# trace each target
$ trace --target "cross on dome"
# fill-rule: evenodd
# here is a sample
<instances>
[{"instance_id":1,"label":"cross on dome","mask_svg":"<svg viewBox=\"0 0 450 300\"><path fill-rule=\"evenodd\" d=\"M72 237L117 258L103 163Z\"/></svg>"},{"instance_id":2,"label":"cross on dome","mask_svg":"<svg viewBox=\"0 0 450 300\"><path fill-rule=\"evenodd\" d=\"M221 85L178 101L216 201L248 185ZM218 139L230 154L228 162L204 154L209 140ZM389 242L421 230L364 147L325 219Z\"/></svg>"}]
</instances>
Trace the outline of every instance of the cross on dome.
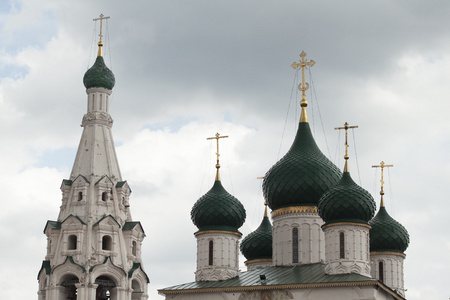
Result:
<instances>
[{"instance_id":1,"label":"cross on dome","mask_svg":"<svg viewBox=\"0 0 450 300\"><path fill-rule=\"evenodd\" d=\"M383 195L385 194L384 191L383 187L384 185L384 181L383 172L385 167L393 167L393 165L386 165L383 160L380 164L381 165L374 165L371 167L376 168L381 168L381 181L380 179L381 185L381 191L380 189L381 200L380 207L384 207L384 202Z\"/></svg>"},{"instance_id":2,"label":"cross on dome","mask_svg":"<svg viewBox=\"0 0 450 300\"><path fill-rule=\"evenodd\" d=\"M97 21L100 20L100 32L99 37L100 37L98 45L99 46L98 55L98 56L102 56L102 45L103 47L102 39L103 35L102 34L102 21L111 18L109 17L110 16L106 17L102 14L100 14L99 18L94 18L93 21Z\"/></svg>"},{"instance_id":3,"label":"cross on dome","mask_svg":"<svg viewBox=\"0 0 450 300\"><path fill-rule=\"evenodd\" d=\"M217 157L216 170L217 168L216 177L215 181L220 181L219 168L220 168L219 159L220 154L219 153L219 139L222 138L228 138L228 136L220 136L220 134L218 133L216 133L215 137L211 137L206 139L209 140L216 139L217 143L217 151L216 153Z\"/></svg>"},{"instance_id":4,"label":"cross on dome","mask_svg":"<svg viewBox=\"0 0 450 300\"><path fill-rule=\"evenodd\" d=\"M344 124L344 127L336 127L335 130L340 130L344 129L345 131L345 156L344 154L345 163L344 172L348 172L348 161L349 157L348 152L348 140L347 138L348 134L348 129L358 128L358 126L349 126L349 125L346 121Z\"/></svg>"},{"instance_id":5,"label":"cross on dome","mask_svg":"<svg viewBox=\"0 0 450 300\"><path fill-rule=\"evenodd\" d=\"M302 82L298 87L299 90L302 91L302 100L300 101L300 105L302 108L300 122L308 122L306 112L307 102L305 92L309 88L309 84L305 82L305 70L306 66L312 67L315 63L315 61L313 60L307 61L305 60L306 54L303 50L300 55L301 59L300 63L295 62L291 64L291 67L295 69L299 67L302 69Z\"/></svg>"}]
</instances>

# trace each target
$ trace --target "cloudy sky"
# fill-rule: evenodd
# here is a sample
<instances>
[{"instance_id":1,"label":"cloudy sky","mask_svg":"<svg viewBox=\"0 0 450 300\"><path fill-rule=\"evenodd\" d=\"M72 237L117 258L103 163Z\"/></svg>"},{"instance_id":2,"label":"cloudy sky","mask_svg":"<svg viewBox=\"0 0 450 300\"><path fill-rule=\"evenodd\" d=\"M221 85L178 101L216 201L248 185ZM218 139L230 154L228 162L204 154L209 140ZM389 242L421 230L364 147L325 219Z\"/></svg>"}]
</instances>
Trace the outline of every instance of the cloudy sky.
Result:
<instances>
[{"instance_id":1,"label":"cloudy sky","mask_svg":"<svg viewBox=\"0 0 450 300\"><path fill-rule=\"evenodd\" d=\"M262 175L286 152L292 142L299 116L297 73L290 66L304 50L316 63L307 79L310 83L308 115L317 141L324 153L342 169L343 165L343 134L332 129L346 122L359 126L349 138L352 177L379 200L379 172L370 166L384 161L395 166L386 173L386 205L390 214L408 229L411 240L405 263L405 285L408 299L448 299L450 239L446 222L450 208L450 163L448 157L450 142L450 34L450 4L445 1L402 0L398 1L201 1L169 0L162 1L10 0L0 2L0 188L3 207L0 211L0 265L1 299L36 299L38 287L36 277L46 252L46 238L42 231L46 222L57 218L61 197L61 180L69 177L82 129L79 125L86 110L86 97L82 76L95 59L98 30L92 20L101 13L111 17L105 29L104 59L117 78L110 104L110 112L114 120L113 132L123 178L128 181L133 191L131 206L133 218L142 222L147 235L143 247L144 266L150 278L150 299L162 299L157 289L194 280L196 244L193 234L196 230L190 219L190 208L213 185L216 143L205 140L217 132L230 137L221 141L222 184L245 205L248 217L241 231L245 236L259 225L263 212L261 182L255 178ZM241 270L245 269L241 256Z\"/></svg>"}]
</instances>

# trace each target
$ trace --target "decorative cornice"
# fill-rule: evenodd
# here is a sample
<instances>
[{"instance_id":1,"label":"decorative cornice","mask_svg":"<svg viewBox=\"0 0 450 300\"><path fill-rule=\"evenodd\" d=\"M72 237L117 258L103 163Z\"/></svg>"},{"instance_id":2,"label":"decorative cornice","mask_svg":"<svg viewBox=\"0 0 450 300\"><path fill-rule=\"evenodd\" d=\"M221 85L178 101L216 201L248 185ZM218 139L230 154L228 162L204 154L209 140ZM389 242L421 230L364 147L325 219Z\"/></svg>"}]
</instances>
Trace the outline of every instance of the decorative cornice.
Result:
<instances>
[{"instance_id":1,"label":"decorative cornice","mask_svg":"<svg viewBox=\"0 0 450 300\"><path fill-rule=\"evenodd\" d=\"M213 233L211 234L218 233L224 233L239 236L237 237L241 237L242 235L242 233L238 232L225 231L221 230L208 230L204 231L199 231L193 234L196 236L203 234Z\"/></svg>"},{"instance_id":2,"label":"decorative cornice","mask_svg":"<svg viewBox=\"0 0 450 300\"><path fill-rule=\"evenodd\" d=\"M362 223L350 222L338 222L336 223L326 224L322 225L322 229L326 229L327 228L336 226L347 225L356 226L365 227L369 229L373 228L370 225Z\"/></svg>"},{"instance_id":3,"label":"decorative cornice","mask_svg":"<svg viewBox=\"0 0 450 300\"><path fill-rule=\"evenodd\" d=\"M113 120L109 114L105 112L88 112L88 113L84 115L81 126L84 127L87 125L97 124L104 125L110 128L112 127L113 121Z\"/></svg>"},{"instance_id":4,"label":"decorative cornice","mask_svg":"<svg viewBox=\"0 0 450 300\"><path fill-rule=\"evenodd\" d=\"M318 210L317 206L292 206L290 207L283 207L271 212L271 217L274 218L278 216L284 215L286 214L305 213L313 213L317 214Z\"/></svg>"},{"instance_id":5,"label":"decorative cornice","mask_svg":"<svg viewBox=\"0 0 450 300\"><path fill-rule=\"evenodd\" d=\"M210 293L225 292L235 292L254 291L275 290L298 289L316 288L329 287L343 287L366 286L377 286L381 288L388 293L395 299L401 300L405 299L400 295L395 292L385 285L378 281L372 280L356 282L343 282L323 283L301 284L272 285L257 285L253 286L231 287L204 288L194 289L170 290L158 290L159 294L167 295L184 294Z\"/></svg>"},{"instance_id":6,"label":"decorative cornice","mask_svg":"<svg viewBox=\"0 0 450 300\"><path fill-rule=\"evenodd\" d=\"M389 251L374 251L370 252L371 257L373 255L393 255L400 256L404 258L406 257L406 254L397 252Z\"/></svg>"}]
</instances>

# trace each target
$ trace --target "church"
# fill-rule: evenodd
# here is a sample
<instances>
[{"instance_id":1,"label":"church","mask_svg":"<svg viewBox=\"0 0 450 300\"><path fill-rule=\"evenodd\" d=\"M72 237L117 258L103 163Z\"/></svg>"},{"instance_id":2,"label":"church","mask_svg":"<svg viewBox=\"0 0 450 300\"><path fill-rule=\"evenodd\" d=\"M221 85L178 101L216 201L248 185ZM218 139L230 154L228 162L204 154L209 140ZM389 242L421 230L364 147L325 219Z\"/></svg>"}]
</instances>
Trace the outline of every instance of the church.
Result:
<instances>
[{"instance_id":1,"label":"church","mask_svg":"<svg viewBox=\"0 0 450 300\"><path fill-rule=\"evenodd\" d=\"M405 299L403 265L409 243L409 235L405 228L388 214L384 206L383 169L390 166L381 161L381 175L380 208L377 213L375 201L368 191L353 182L348 165L349 156L347 138L345 142L345 164L342 171L321 152L312 135L307 115L305 68L314 66L314 60L305 60L306 54L302 52L300 62L291 66L302 70L302 83L298 86L302 93L300 119L296 136L289 151L266 172L263 182L263 192L266 204L261 226L241 240L242 234L239 230L246 218L246 211L240 201L226 191L220 179L219 139L225 137L216 133L217 149L216 173L212 188L192 205L191 218L198 230L194 234L197 244L197 262L195 281L157 290L166 299L189 300L198 299L212 300L219 299L237 300L252 299L302 299L306 300L337 299ZM149 279L142 263L142 242L146 235L140 222L132 219L129 199L132 189L122 177L115 151L111 129L113 121L109 113L109 98L115 83L114 75L103 62L101 21L108 17L100 16L100 37L96 62L85 74L83 80L87 95L87 111L82 120L83 131L70 177L61 182L62 197L59 215L56 220L48 220L43 230L47 240L47 253L38 273L38 300L44 300L114 300L147 300ZM245 257L246 271L239 270L239 250ZM345 124L340 129L346 130L356 127Z\"/></svg>"}]
</instances>

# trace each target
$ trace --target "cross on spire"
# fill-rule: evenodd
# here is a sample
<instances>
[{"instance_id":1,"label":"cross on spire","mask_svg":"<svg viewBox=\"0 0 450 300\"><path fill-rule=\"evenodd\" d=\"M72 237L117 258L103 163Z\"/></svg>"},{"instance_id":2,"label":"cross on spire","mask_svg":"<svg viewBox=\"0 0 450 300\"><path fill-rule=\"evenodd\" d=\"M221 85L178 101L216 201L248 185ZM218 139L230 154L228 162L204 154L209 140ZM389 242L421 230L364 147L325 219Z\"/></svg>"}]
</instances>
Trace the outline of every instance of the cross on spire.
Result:
<instances>
[{"instance_id":1,"label":"cross on spire","mask_svg":"<svg viewBox=\"0 0 450 300\"><path fill-rule=\"evenodd\" d=\"M300 55L301 59L300 63L295 62L291 64L291 67L295 69L299 67L301 67L302 71L302 82L298 87L299 90L302 91L302 100L300 101L300 105L302 108L300 122L308 122L306 112L307 102L305 92L309 88L309 84L305 82L305 70L306 66L312 67L315 63L315 61L313 60L307 61L305 60L306 54L303 50Z\"/></svg>"},{"instance_id":2,"label":"cross on spire","mask_svg":"<svg viewBox=\"0 0 450 300\"><path fill-rule=\"evenodd\" d=\"M340 130L344 129L345 131L345 153L344 157L345 161L344 172L348 172L348 158L349 160L348 149L348 129L358 128L358 126L349 126L349 125L346 121L344 124L344 127L336 127L335 130Z\"/></svg>"},{"instance_id":3,"label":"cross on spire","mask_svg":"<svg viewBox=\"0 0 450 300\"><path fill-rule=\"evenodd\" d=\"M220 181L219 168L220 168L219 159L220 154L219 153L219 139L222 138L228 138L228 136L220 136L220 134L216 132L215 137L206 138L209 140L216 139L217 143L217 151L216 153L217 157L216 170L217 168L216 177L215 181Z\"/></svg>"},{"instance_id":4,"label":"cross on spire","mask_svg":"<svg viewBox=\"0 0 450 300\"><path fill-rule=\"evenodd\" d=\"M381 169L381 181L380 179L381 185L381 191L380 189L381 200L380 207L384 207L384 201L383 197L385 193L384 192L383 187L384 183L383 172L385 167L393 167L393 165L386 165L383 160L380 164L381 165L374 165L371 167L376 168L380 167Z\"/></svg>"},{"instance_id":5,"label":"cross on spire","mask_svg":"<svg viewBox=\"0 0 450 300\"><path fill-rule=\"evenodd\" d=\"M100 32L99 37L100 37L98 45L99 46L98 55L98 56L102 56L102 45L103 47L102 39L103 35L102 34L102 21L111 18L109 17L110 16L106 17L102 14L100 14L99 18L94 18L93 21L97 21L100 20Z\"/></svg>"}]
</instances>

